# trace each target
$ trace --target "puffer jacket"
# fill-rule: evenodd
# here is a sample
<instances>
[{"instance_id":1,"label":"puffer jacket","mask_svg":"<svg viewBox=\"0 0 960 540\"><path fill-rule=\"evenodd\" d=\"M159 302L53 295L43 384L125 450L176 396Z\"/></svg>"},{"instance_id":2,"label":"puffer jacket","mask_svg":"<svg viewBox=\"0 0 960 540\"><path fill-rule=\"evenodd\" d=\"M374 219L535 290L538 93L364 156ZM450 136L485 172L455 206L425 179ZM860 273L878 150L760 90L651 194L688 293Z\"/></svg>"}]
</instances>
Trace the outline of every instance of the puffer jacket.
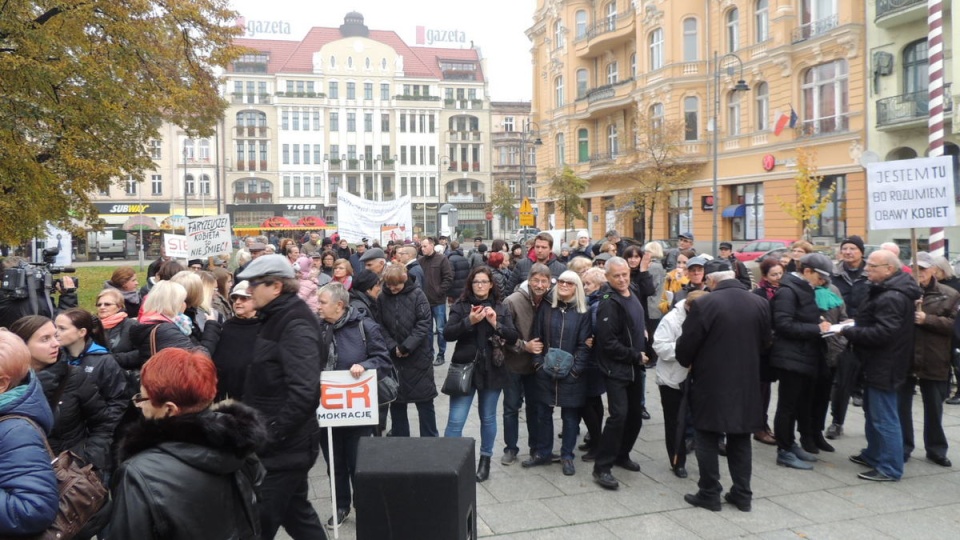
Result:
<instances>
[{"instance_id":1,"label":"puffer jacket","mask_svg":"<svg viewBox=\"0 0 960 540\"><path fill-rule=\"evenodd\" d=\"M142 420L128 431L120 451L123 462L115 476L113 494L113 509L106 539L183 540L203 539L220 540L253 540L259 538L259 518L256 506L256 488L265 473L255 453L266 442L267 434L262 421L253 409L240 403L222 402L200 413L179 415L155 420Z\"/></svg>"},{"instance_id":2,"label":"puffer jacket","mask_svg":"<svg viewBox=\"0 0 960 540\"><path fill-rule=\"evenodd\" d=\"M388 287L384 289L377 299L383 323L381 327L386 348L397 371L399 383L399 394L397 400L401 403L411 403L430 400L437 396L433 365L433 324L432 311L424 292L415 283L408 279L399 294L393 294ZM405 356L400 357L395 354L398 348Z\"/></svg>"},{"instance_id":3,"label":"puffer jacket","mask_svg":"<svg viewBox=\"0 0 960 540\"><path fill-rule=\"evenodd\" d=\"M915 343L914 302L922 297L922 293L912 276L903 272L898 272L879 284L870 283L867 297L856 314L854 327L845 328L842 333L854 346L854 351L862 367L864 381L867 386L887 391L895 390L904 383L913 360Z\"/></svg>"},{"instance_id":4,"label":"puffer jacket","mask_svg":"<svg viewBox=\"0 0 960 540\"><path fill-rule=\"evenodd\" d=\"M78 357L73 358L66 349L62 349L61 358L72 366L76 366L83 370L96 386L105 403L107 418L114 429L130 404L129 398L140 389L127 389L127 380L124 372L107 349L89 339L86 348Z\"/></svg>"},{"instance_id":5,"label":"puffer jacket","mask_svg":"<svg viewBox=\"0 0 960 540\"><path fill-rule=\"evenodd\" d=\"M544 343L543 353L534 356L534 363L537 368L536 380L540 389L540 396L544 404L554 407L583 407L586 395L586 381L580 377L589 362L590 350L585 341L590 337L592 328L591 322L592 314L589 308L583 313L577 312L575 304L569 304L558 300L556 307L552 307L547 299L541 304L534 327L533 336ZM570 373L564 378L556 379L541 368L549 348L558 348L572 354L575 359Z\"/></svg>"},{"instance_id":6,"label":"puffer jacket","mask_svg":"<svg viewBox=\"0 0 960 540\"><path fill-rule=\"evenodd\" d=\"M498 289L501 298L506 298L510 295L506 290L512 279L512 272L508 269L492 269L493 279Z\"/></svg>"},{"instance_id":7,"label":"puffer jacket","mask_svg":"<svg viewBox=\"0 0 960 540\"><path fill-rule=\"evenodd\" d=\"M862 262L860 268L852 273L847 271L844 263L842 261L835 264L834 275L831 281L837 288L840 292L843 299L849 316L855 318L861 305L867 298L870 287L870 283L866 277L865 268L866 261Z\"/></svg>"},{"instance_id":8,"label":"puffer jacket","mask_svg":"<svg viewBox=\"0 0 960 540\"><path fill-rule=\"evenodd\" d=\"M158 326L155 339L157 352L166 348L178 348L190 350L195 349L200 349L199 344L190 336L185 335L173 322L152 322L150 323L138 323L130 329L130 338L132 346L138 351L137 357L115 357L122 368L130 370L139 370L142 366L151 356L151 333L154 327Z\"/></svg>"},{"instance_id":9,"label":"puffer jacket","mask_svg":"<svg viewBox=\"0 0 960 540\"><path fill-rule=\"evenodd\" d=\"M515 342L519 337L509 309L501 303L494 303L491 297L481 300L471 295L467 299L456 302L451 308L447 324L444 329L444 338L449 342L456 342L456 346L450 363L467 364L476 360L477 364L474 370L473 385L477 390L494 389L503 389L507 382L507 366L495 366L492 360L492 352L491 336L496 335L503 339L507 344ZM492 327L485 319L474 325L469 321L469 314L473 305L493 307L497 315L497 327Z\"/></svg>"},{"instance_id":10,"label":"puffer jacket","mask_svg":"<svg viewBox=\"0 0 960 540\"><path fill-rule=\"evenodd\" d=\"M379 321L379 307L375 299L369 295L354 288L349 291L349 303L350 307L355 309L362 315L372 318L376 321Z\"/></svg>"},{"instance_id":11,"label":"puffer jacket","mask_svg":"<svg viewBox=\"0 0 960 540\"><path fill-rule=\"evenodd\" d=\"M132 343L130 335L131 329L138 324L137 320L128 317L114 327L109 329L105 329L105 336L108 349L120 366L135 364L139 357L139 351Z\"/></svg>"},{"instance_id":12,"label":"puffer jacket","mask_svg":"<svg viewBox=\"0 0 960 540\"><path fill-rule=\"evenodd\" d=\"M56 455L65 450L70 450L101 471L108 470L110 449L116 424L110 417L106 404L100 395L94 382L78 367L71 366L64 361L58 361L38 373L37 376L54 417L53 427L48 437L48 442Z\"/></svg>"},{"instance_id":13,"label":"puffer jacket","mask_svg":"<svg viewBox=\"0 0 960 540\"><path fill-rule=\"evenodd\" d=\"M43 435L32 424L20 419L8 419L0 422L0 536L29 535L43 531L53 522L59 507L58 482L52 468ZM0 416L15 415L27 417L48 434L53 424L53 416L35 373L31 371L21 385L9 389L0 396Z\"/></svg>"},{"instance_id":14,"label":"puffer jacket","mask_svg":"<svg viewBox=\"0 0 960 540\"><path fill-rule=\"evenodd\" d=\"M952 354L951 345L954 323L956 319L958 304L960 304L960 293L953 289L937 282L936 278L931 278L930 283L923 289L922 310L926 315L923 324L916 325L914 361L911 366L911 373L921 380L948 381L950 372Z\"/></svg>"},{"instance_id":15,"label":"puffer jacket","mask_svg":"<svg viewBox=\"0 0 960 540\"><path fill-rule=\"evenodd\" d=\"M319 301L317 295L318 287L318 282L307 274L306 278L302 276L298 278L300 286L298 295L307 305L312 312L316 313L319 307Z\"/></svg>"},{"instance_id":16,"label":"puffer jacket","mask_svg":"<svg viewBox=\"0 0 960 540\"><path fill-rule=\"evenodd\" d=\"M775 338L769 353L769 362L773 368L812 377L818 376L825 362L825 343L821 335L819 324L821 315L815 299L815 292L808 282L794 274L786 274L782 280L780 286L771 302L771 306Z\"/></svg>"},{"instance_id":17,"label":"puffer jacket","mask_svg":"<svg viewBox=\"0 0 960 540\"><path fill-rule=\"evenodd\" d=\"M470 263L464 256L462 250L449 250L444 254L449 260L453 276L452 282L447 292L447 297L455 299L459 299L463 293L466 284L466 280L470 273L471 268Z\"/></svg>"},{"instance_id":18,"label":"puffer jacket","mask_svg":"<svg viewBox=\"0 0 960 540\"><path fill-rule=\"evenodd\" d=\"M349 370L355 363L363 366L365 370L378 369L378 377L382 377L382 372L390 368L391 364L381 328L373 319L360 313L352 307L334 324L321 320L320 343L320 355L322 365L333 370ZM335 352L335 358L331 358L330 353Z\"/></svg>"}]
</instances>

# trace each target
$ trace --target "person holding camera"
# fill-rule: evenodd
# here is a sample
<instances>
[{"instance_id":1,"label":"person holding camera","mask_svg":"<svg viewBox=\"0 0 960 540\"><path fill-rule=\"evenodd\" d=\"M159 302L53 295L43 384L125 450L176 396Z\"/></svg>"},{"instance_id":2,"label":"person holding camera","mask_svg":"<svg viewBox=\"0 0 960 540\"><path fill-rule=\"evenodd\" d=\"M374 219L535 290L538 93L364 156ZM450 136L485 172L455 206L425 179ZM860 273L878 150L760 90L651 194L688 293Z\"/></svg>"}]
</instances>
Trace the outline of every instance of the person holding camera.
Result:
<instances>
[{"instance_id":1,"label":"person holding camera","mask_svg":"<svg viewBox=\"0 0 960 540\"><path fill-rule=\"evenodd\" d=\"M40 315L53 318L60 311L79 306L76 292L78 285L76 278L68 276L58 279L53 278L54 274L59 273L61 269L51 266L50 261L57 255L49 250L44 250L45 263L29 263L26 259L19 257L6 257L0 264L3 285L0 289L0 327L8 327L17 320L28 315ZM56 303L52 296L53 292L59 294Z\"/></svg>"}]
</instances>

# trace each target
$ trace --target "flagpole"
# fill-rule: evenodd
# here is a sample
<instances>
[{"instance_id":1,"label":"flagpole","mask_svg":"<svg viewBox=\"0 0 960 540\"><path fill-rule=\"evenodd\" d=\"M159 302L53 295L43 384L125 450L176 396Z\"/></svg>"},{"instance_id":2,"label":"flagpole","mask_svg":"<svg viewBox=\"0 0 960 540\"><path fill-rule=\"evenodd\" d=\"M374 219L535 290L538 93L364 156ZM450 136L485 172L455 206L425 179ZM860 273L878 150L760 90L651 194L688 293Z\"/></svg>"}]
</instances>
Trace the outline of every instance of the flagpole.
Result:
<instances>
[{"instance_id":1,"label":"flagpole","mask_svg":"<svg viewBox=\"0 0 960 540\"><path fill-rule=\"evenodd\" d=\"M943 155L944 145L944 107L943 84L944 70L942 4L942 0L928 0L928 26L929 114L928 123L929 157L938 157ZM945 255L945 233L943 227L930 227L928 252L935 257ZM916 250L912 255L916 256Z\"/></svg>"}]
</instances>

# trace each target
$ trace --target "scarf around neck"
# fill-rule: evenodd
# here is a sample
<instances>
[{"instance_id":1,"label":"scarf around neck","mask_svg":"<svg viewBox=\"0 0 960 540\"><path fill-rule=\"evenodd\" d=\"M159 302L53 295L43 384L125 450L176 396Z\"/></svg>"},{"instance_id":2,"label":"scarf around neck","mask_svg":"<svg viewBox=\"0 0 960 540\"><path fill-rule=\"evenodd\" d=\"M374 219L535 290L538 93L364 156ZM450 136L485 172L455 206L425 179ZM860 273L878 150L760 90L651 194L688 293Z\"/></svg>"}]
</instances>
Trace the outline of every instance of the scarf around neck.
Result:
<instances>
[{"instance_id":1,"label":"scarf around neck","mask_svg":"<svg viewBox=\"0 0 960 540\"><path fill-rule=\"evenodd\" d=\"M115 327L124 321L129 315L124 311L120 311L105 318L100 319L102 325L104 329L109 330Z\"/></svg>"},{"instance_id":2,"label":"scarf around neck","mask_svg":"<svg viewBox=\"0 0 960 540\"><path fill-rule=\"evenodd\" d=\"M819 286L815 288L815 300L818 307L821 311L827 311L844 305L843 300L826 286Z\"/></svg>"}]
</instances>

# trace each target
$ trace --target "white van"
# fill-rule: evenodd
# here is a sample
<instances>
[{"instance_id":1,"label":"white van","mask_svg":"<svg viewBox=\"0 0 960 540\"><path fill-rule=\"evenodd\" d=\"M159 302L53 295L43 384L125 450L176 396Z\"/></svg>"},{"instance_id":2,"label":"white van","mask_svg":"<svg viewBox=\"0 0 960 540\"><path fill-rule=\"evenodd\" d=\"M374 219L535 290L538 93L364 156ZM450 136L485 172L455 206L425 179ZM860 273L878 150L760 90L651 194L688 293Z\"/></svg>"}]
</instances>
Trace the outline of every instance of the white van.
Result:
<instances>
[{"instance_id":1,"label":"white van","mask_svg":"<svg viewBox=\"0 0 960 540\"><path fill-rule=\"evenodd\" d=\"M88 238L87 242L89 255L92 259L102 260L106 258L125 258L126 254L126 239L127 235L126 231L120 230L98 232L92 231L88 234Z\"/></svg>"}]
</instances>

